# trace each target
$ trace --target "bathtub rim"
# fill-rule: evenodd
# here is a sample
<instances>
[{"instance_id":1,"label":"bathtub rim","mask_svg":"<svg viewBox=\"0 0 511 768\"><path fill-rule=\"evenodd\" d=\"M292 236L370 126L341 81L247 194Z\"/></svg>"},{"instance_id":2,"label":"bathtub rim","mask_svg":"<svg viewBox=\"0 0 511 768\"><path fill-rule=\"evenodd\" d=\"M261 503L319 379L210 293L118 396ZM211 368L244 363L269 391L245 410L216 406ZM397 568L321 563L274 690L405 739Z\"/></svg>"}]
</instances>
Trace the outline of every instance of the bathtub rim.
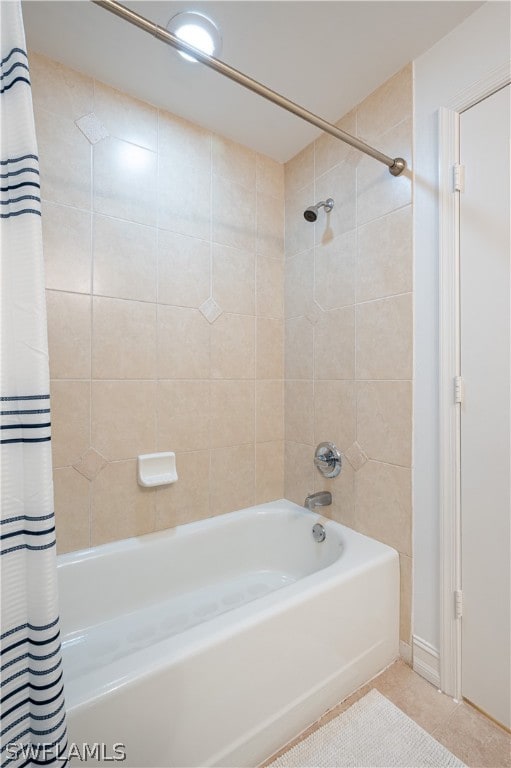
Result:
<instances>
[{"instance_id":1,"label":"bathtub rim","mask_svg":"<svg viewBox=\"0 0 511 768\"><path fill-rule=\"evenodd\" d=\"M197 534L211 527L217 528L227 526L231 521L255 515L262 518L269 513L281 511L300 513L300 517L310 517L311 526L320 521L328 531L337 528L347 531L349 536L355 540L359 539L373 542L382 548L396 551L389 545L385 544L342 523L310 510L284 498L277 500L211 516L148 533L116 540L64 553L57 554L57 568L64 567L83 561L90 561L102 556L106 556L111 553L134 550L150 544L152 542L168 539L177 540L182 537Z\"/></svg>"}]
</instances>

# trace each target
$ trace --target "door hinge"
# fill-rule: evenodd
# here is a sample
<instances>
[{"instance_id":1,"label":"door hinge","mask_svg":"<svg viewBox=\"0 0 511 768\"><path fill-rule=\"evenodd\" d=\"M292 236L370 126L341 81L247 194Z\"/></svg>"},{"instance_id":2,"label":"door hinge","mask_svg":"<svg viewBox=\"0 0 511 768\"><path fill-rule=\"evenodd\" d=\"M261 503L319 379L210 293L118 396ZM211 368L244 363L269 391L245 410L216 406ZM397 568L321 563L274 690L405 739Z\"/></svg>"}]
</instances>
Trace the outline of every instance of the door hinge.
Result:
<instances>
[{"instance_id":1,"label":"door hinge","mask_svg":"<svg viewBox=\"0 0 511 768\"><path fill-rule=\"evenodd\" d=\"M455 164L453 167L453 187L454 191L464 192L465 188L465 166L461 164Z\"/></svg>"},{"instance_id":2,"label":"door hinge","mask_svg":"<svg viewBox=\"0 0 511 768\"><path fill-rule=\"evenodd\" d=\"M455 618L461 618L463 613L463 594L461 590L454 590L454 604Z\"/></svg>"},{"instance_id":3,"label":"door hinge","mask_svg":"<svg viewBox=\"0 0 511 768\"><path fill-rule=\"evenodd\" d=\"M454 400L455 404L463 404L463 397L464 393L463 388L463 380L461 376L456 376L454 379Z\"/></svg>"}]
</instances>

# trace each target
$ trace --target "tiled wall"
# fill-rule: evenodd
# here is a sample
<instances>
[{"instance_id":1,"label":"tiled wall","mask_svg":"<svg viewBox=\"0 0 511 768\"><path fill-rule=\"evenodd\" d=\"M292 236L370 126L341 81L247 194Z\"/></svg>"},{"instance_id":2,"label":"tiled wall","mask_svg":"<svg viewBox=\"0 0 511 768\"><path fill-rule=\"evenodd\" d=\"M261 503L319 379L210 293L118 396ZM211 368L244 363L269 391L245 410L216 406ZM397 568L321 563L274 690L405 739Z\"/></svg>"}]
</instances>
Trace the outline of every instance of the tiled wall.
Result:
<instances>
[{"instance_id":1,"label":"tiled wall","mask_svg":"<svg viewBox=\"0 0 511 768\"><path fill-rule=\"evenodd\" d=\"M394 179L382 165L325 134L285 165L286 219L285 332L285 496L301 504L308 493L326 488L333 493L333 506L324 513L396 548L401 556L401 640L410 643L412 510L411 501L413 275L411 173ZM412 165L412 70L411 65L388 81L339 122L339 126L392 156L401 155ZM337 479L325 480L313 466L313 450L317 442L333 441L343 453L343 471ZM321 210L314 225L302 218L305 207L332 196L336 204L330 215Z\"/></svg>"},{"instance_id":2,"label":"tiled wall","mask_svg":"<svg viewBox=\"0 0 511 768\"><path fill-rule=\"evenodd\" d=\"M148 532L283 496L283 356L284 170L280 164L127 96L34 53L30 59L41 173L50 355L55 489L58 549L62 552ZM179 483L160 489L141 489L136 482L136 455L161 450L176 450ZM80 122L90 140L74 122L90 114L96 116Z\"/></svg>"},{"instance_id":3,"label":"tiled wall","mask_svg":"<svg viewBox=\"0 0 511 768\"><path fill-rule=\"evenodd\" d=\"M334 502L327 514L399 549L402 585L401 640L410 641L411 537L412 273L411 174L394 179L383 166L325 134L288 163L283 167L271 160L33 53L30 60L41 168L51 375L55 493L59 552L67 551L147 532L284 496L301 504L308 492L331 489ZM401 154L411 163L412 127L412 75L410 66L387 82L338 124L391 155ZM162 489L141 489L136 482L136 455L157 450L176 450L179 483ZM344 455L341 477L326 482L312 466L313 447L322 440L334 440ZM302 218L305 207L331 195L336 202L330 215L321 210L314 226ZM284 194L286 234L284 266ZM286 408L284 453L284 386Z\"/></svg>"}]
</instances>

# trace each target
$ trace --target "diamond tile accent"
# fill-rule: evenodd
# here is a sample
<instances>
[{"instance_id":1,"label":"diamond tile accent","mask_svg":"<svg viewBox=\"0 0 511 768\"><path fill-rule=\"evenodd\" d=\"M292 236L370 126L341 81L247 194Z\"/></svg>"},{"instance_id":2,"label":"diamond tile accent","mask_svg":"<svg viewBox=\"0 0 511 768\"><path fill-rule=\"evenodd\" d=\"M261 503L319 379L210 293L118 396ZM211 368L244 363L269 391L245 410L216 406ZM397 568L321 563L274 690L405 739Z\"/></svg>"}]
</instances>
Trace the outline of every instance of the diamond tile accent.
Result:
<instances>
[{"instance_id":1,"label":"diamond tile accent","mask_svg":"<svg viewBox=\"0 0 511 768\"><path fill-rule=\"evenodd\" d=\"M305 316L309 321L314 326L319 320L323 312L323 311L316 301L314 300L309 310Z\"/></svg>"},{"instance_id":2,"label":"diamond tile accent","mask_svg":"<svg viewBox=\"0 0 511 768\"><path fill-rule=\"evenodd\" d=\"M106 465L107 461L103 456L91 447L81 458L80 461L73 465L76 470L85 477L90 480L93 480Z\"/></svg>"},{"instance_id":3,"label":"diamond tile accent","mask_svg":"<svg viewBox=\"0 0 511 768\"><path fill-rule=\"evenodd\" d=\"M367 456L358 443L359 442L354 442L348 450L344 454L346 458L356 472L369 460Z\"/></svg>"},{"instance_id":4,"label":"diamond tile accent","mask_svg":"<svg viewBox=\"0 0 511 768\"><path fill-rule=\"evenodd\" d=\"M96 116L93 112L80 118L75 121L76 125L89 141L91 144L95 144L110 135L106 128Z\"/></svg>"},{"instance_id":5,"label":"diamond tile accent","mask_svg":"<svg viewBox=\"0 0 511 768\"><path fill-rule=\"evenodd\" d=\"M211 324L215 322L222 313L223 311L216 301L210 296L199 308L199 310L203 315Z\"/></svg>"}]
</instances>

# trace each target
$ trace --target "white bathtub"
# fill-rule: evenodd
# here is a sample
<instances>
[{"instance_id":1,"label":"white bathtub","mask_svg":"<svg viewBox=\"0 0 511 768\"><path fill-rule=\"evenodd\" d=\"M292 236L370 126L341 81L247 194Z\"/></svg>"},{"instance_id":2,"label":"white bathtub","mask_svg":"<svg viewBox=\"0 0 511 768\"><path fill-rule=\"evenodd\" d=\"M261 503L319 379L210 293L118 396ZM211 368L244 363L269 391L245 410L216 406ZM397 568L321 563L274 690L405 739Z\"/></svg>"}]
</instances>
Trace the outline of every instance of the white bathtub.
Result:
<instances>
[{"instance_id":1,"label":"white bathtub","mask_svg":"<svg viewBox=\"0 0 511 768\"><path fill-rule=\"evenodd\" d=\"M328 709L378 673L398 656L399 592L399 557L393 549L286 501L278 501L153 534L59 557L59 578L69 739L78 745L104 743L107 757L112 757L114 743L126 744L126 765L141 768L180 766L256 766ZM315 543L310 530L317 520L324 524L328 535L323 543Z\"/></svg>"}]
</instances>

